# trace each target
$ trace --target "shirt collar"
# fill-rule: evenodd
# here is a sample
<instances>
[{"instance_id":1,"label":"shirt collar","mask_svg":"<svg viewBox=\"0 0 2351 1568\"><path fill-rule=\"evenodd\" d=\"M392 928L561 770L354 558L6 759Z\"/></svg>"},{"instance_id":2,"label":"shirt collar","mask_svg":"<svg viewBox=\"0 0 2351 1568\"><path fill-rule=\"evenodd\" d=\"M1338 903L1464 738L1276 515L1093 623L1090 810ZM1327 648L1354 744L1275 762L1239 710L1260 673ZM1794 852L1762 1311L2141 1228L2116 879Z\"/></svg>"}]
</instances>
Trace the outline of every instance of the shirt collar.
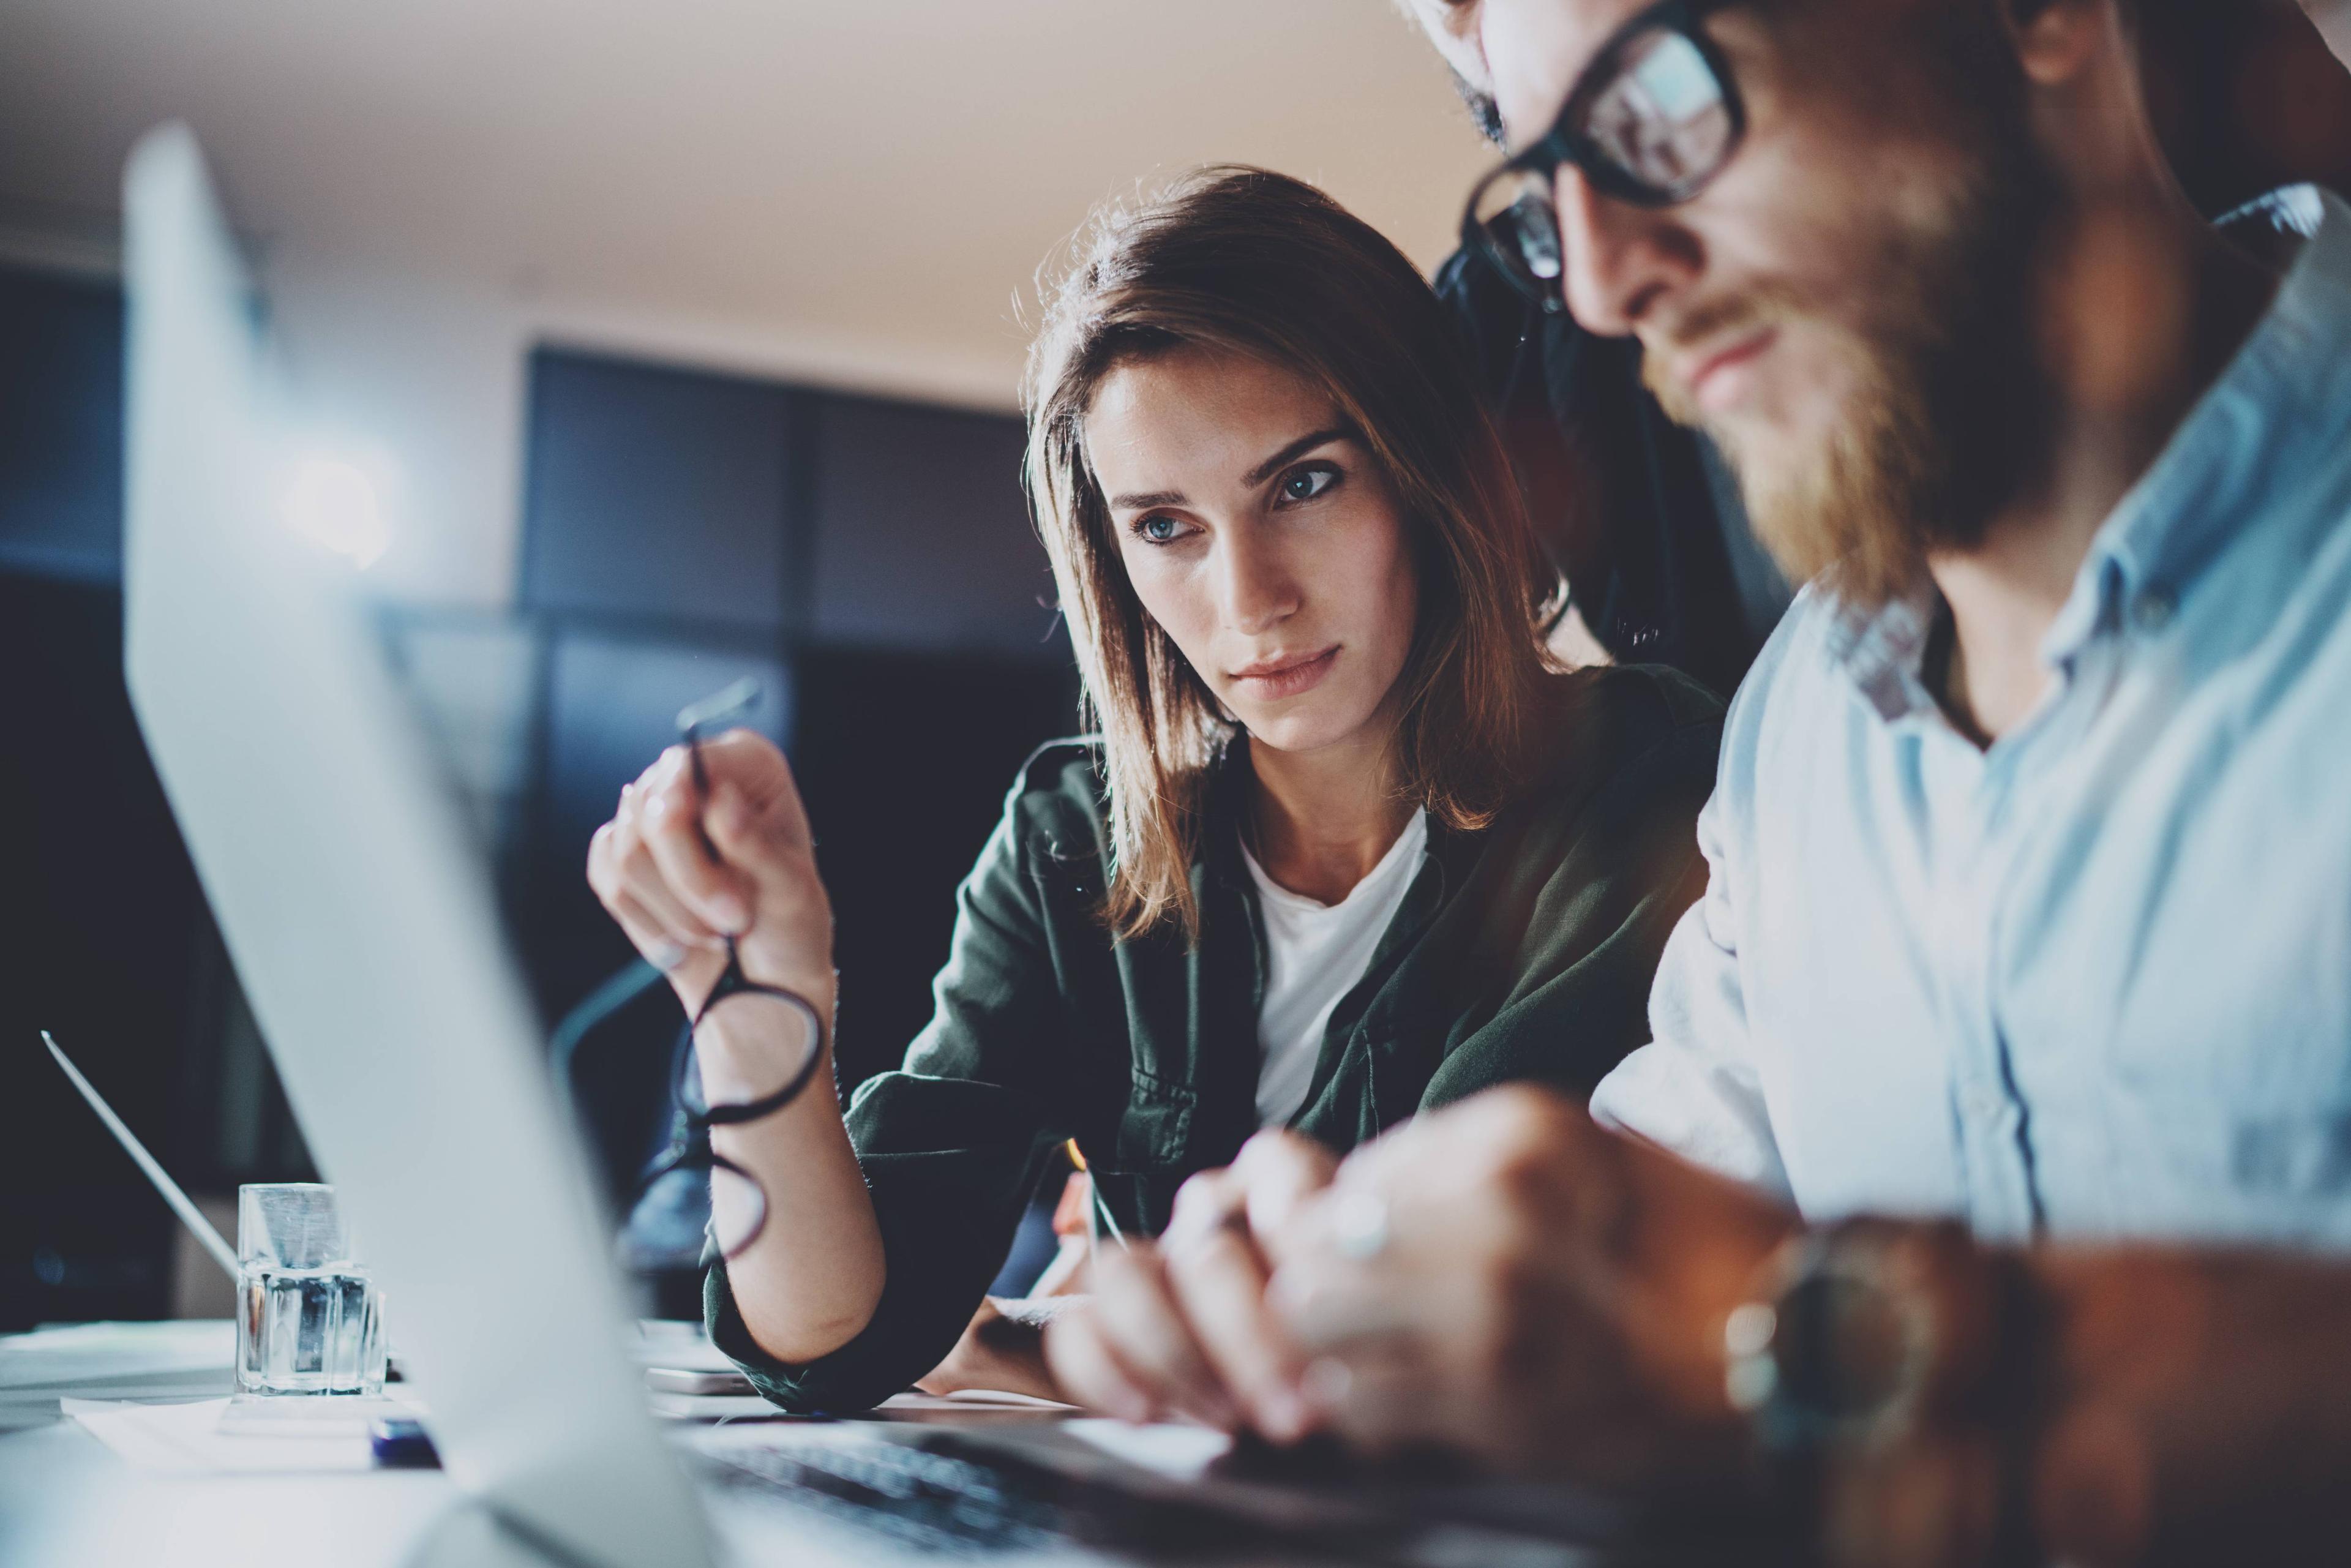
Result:
<instances>
[{"instance_id":1,"label":"shirt collar","mask_svg":"<svg viewBox=\"0 0 2351 1568\"><path fill-rule=\"evenodd\" d=\"M2145 619L2168 617L2181 592L2238 527L2258 478L2284 472L2304 454L2331 449L2351 431L2351 205L2313 185L2283 188L2223 222L2266 223L2306 239L2271 306L2231 363L2096 534L2069 596L2041 645L2043 663L2060 666L2126 612ZM1934 705L1918 676L1924 650L1940 608L1939 594L1928 583L1881 609L1838 606L1830 618L1828 653L1888 723Z\"/></svg>"},{"instance_id":2,"label":"shirt collar","mask_svg":"<svg viewBox=\"0 0 2351 1568\"><path fill-rule=\"evenodd\" d=\"M2093 540L2068 600L2043 640L2041 656L2053 667L2071 659L2101 630L2129 615L2146 623L2166 620L2182 594L2242 523L2263 479L2286 472L2309 447L2312 412L2342 396L2335 388L2351 354L2351 207L2313 185L2281 189L2224 221L2224 226L2266 224L2304 239L2271 306L2221 377L2203 396L2154 464L2126 496Z\"/></svg>"}]
</instances>

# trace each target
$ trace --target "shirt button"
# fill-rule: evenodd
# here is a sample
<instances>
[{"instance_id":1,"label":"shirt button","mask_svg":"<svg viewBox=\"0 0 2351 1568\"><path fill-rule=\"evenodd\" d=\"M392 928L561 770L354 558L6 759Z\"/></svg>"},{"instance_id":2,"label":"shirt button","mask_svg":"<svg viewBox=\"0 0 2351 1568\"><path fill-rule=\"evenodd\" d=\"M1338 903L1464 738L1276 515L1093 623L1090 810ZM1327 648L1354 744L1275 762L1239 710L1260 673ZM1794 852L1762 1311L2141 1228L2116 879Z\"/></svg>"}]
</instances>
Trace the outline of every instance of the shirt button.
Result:
<instances>
[{"instance_id":1,"label":"shirt button","mask_svg":"<svg viewBox=\"0 0 2351 1568\"><path fill-rule=\"evenodd\" d=\"M2165 592L2151 590L2139 596L2133 607L2133 620L2140 631L2149 633L2159 632L2168 624L2176 610L2174 601Z\"/></svg>"}]
</instances>

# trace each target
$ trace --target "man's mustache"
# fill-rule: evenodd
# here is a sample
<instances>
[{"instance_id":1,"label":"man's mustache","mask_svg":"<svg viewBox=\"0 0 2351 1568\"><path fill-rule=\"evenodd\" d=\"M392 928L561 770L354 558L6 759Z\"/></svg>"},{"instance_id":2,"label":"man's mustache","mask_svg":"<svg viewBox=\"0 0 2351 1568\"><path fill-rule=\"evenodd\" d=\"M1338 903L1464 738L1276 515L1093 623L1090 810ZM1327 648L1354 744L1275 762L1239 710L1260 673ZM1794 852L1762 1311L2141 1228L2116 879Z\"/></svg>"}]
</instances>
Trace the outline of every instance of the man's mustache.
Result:
<instances>
[{"instance_id":1,"label":"man's mustache","mask_svg":"<svg viewBox=\"0 0 2351 1568\"><path fill-rule=\"evenodd\" d=\"M1701 423L1700 415L1689 401L1689 392L1676 371L1708 345L1747 334L1784 315L1785 311L1753 296L1743 296L1694 307L1657 330L1638 330L1644 351L1642 374L1645 384L1673 421L1689 427Z\"/></svg>"}]
</instances>

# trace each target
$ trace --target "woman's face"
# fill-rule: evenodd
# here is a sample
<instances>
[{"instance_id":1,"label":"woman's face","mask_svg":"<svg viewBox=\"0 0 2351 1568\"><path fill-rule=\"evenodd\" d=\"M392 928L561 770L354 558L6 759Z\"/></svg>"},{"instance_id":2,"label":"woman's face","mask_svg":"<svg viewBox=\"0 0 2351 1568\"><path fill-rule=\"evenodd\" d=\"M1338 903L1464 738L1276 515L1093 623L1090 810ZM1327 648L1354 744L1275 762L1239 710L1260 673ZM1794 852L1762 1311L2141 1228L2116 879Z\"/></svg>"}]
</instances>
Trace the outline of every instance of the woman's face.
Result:
<instances>
[{"instance_id":1,"label":"woman's face","mask_svg":"<svg viewBox=\"0 0 2351 1568\"><path fill-rule=\"evenodd\" d=\"M1189 347L1115 369L1102 382L1084 421L1088 455L1104 494L1126 571L1144 608L1257 743L1301 754L1364 737L1370 727L1394 722L1386 701L1405 665L1416 622L1416 580L1400 507L1384 475L1325 395L1302 377L1255 359Z\"/></svg>"}]
</instances>

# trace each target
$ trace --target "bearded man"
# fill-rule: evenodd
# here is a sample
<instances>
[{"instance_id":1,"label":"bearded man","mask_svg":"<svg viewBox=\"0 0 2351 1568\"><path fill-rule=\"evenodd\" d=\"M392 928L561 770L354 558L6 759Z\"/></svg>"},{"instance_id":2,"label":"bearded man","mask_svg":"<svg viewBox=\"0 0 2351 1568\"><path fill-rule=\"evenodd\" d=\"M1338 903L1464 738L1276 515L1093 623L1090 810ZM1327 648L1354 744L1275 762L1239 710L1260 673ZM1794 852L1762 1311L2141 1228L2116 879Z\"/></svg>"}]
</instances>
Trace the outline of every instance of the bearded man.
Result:
<instances>
[{"instance_id":1,"label":"bearded man","mask_svg":"<svg viewBox=\"0 0 2351 1568\"><path fill-rule=\"evenodd\" d=\"M2145 111L2126 0L1484 0L1479 41L1516 155L1474 193L1466 228L1531 294L1556 288L1587 329L1638 338L1651 386L1735 464L1757 531L1805 589L1739 692L1700 836L1712 880L1667 949L1652 1003L1653 1035L1581 1110L1534 1090L1489 1094L1364 1147L1345 1162L1274 1134L1188 1191L1161 1247L1105 1264L1094 1304L1057 1324L1047 1347L1065 1386L1115 1407L1224 1415L1280 1440L1327 1427L1373 1448L1437 1441L1510 1468L1634 1485L1826 1487L1823 1528L1855 1562L2340 1560L2351 1445L2351 812L2343 807L2351 694L2351 206L2310 188L2277 193L2236 241L2200 221L2169 175Z\"/></svg>"}]
</instances>

